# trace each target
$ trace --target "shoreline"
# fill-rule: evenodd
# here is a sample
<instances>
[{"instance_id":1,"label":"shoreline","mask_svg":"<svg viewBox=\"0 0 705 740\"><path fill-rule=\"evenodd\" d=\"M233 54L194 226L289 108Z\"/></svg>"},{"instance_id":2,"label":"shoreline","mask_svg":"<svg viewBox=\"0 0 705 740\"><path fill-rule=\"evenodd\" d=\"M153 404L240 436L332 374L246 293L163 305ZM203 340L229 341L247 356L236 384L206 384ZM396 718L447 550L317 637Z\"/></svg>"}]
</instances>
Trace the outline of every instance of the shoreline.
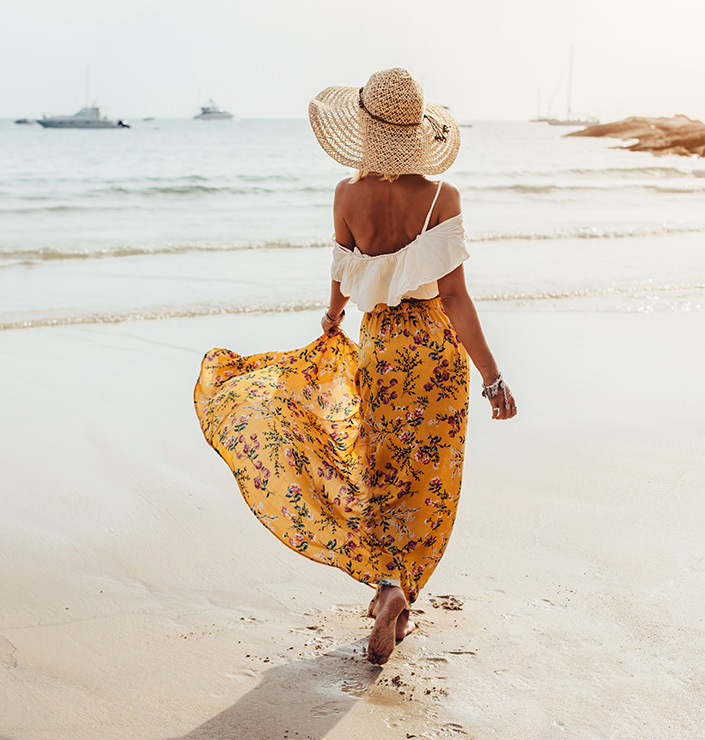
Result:
<instances>
[{"instance_id":1,"label":"shoreline","mask_svg":"<svg viewBox=\"0 0 705 740\"><path fill-rule=\"evenodd\" d=\"M181 259L167 268L150 256L120 258L118 264L110 260L72 264L67 274L66 263L38 262L0 271L0 332L29 328L115 324L129 324L133 318L145 321L182 320L224 316L235 324L240 319L265 313L273 319L280 313L293 312L302 315L308 310L323 312L321 287L329 281L328 255L322 251L306 249L220 253L199 256L197 263ZM636 229L633 236L607 236L599 229L585 229L585 238L520 240L506 239L470 243L467 270L468 288L481 311L526 310L599 310L640 311L702 307L705 266L701 241L705 227L696 224L671 232L662 222L648 238ZM579 269L563 268L566 259L577 262ZM64 296L76 295L69 307ZM154 281L155 273L167 279ZM698 197L685 191L684 197Z\"/></svg>"},{"instance_id":2,"label":"shoreline","mask_svg":"<svg viewBox=\"0 0 705 740\"><path fill-rule=\"evenodd\" d=\"M0 504L0 560L6 574L0 606L0 673L7 689L0 733L14 740L282 738L368 739L383 729L386 738L468 736L487 737L694 737L705 723L698 669L705 655L700 601L705 578L699 526L704 508L700 487L705 441L695 410L705 404L705 388L689 383L687 404L674 399L671 381L676 371L696 379L705 368L699 343L705 324L703 312L658 314L497 310L482 313L488 337L520 404L520 417L504 424L491 421L473 375L463 494L450 547L415 607L421 629L401 643L384 669L367 665L362 652L372 624L363 615L373 592L334 569L308 562L278 543L248 512L229 471L202 439L190 399L202 353L216 345L243 352L302 346L318 334L319 313L244 315L0 332L4 372L2 457L6 494ZM355 315L351 312L345 327L354 337Z\"/></svg>"}]
</instances>

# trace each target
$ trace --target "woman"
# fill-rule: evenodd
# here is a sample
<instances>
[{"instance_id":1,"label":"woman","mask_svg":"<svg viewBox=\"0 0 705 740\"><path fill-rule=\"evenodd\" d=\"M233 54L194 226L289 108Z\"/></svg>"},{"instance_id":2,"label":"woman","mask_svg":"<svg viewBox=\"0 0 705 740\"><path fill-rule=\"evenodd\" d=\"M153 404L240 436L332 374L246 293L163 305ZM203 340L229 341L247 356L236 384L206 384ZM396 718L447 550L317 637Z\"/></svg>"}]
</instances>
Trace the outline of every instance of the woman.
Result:
<instances>
[{"instance_id":1,"label":"woman","mask_svg":"<svg viewBox=\"0 0 705 740\"><path fill-rule=\"evenodd\" d=\"M385 664L398 641L414 629L408 610L439 561L450 536L460 493L468 399L468 354L481 374L495 420L514 417L517 408L487 345L465 283L462 262L466 259L459 194L453 186L425 179L448 168L458 154L460 133L451 115L441 106L424 105L422 87L402 68L375 73L362 89L329 87L310 102L309 118L320 144L336 161L359 170L356 176L337 185L334 203L335 240L330 303L321 322L325 335L301 350L242 357L228 350L214 349L205 356L195 394L196 408L205 437L229 465L252 512L286 545L312 559L332 565L377 589L368 613L376 619L366 651L370 663ZM351 298L364 313L357 347L339 328Z\"/></svg>"}]
</instances>

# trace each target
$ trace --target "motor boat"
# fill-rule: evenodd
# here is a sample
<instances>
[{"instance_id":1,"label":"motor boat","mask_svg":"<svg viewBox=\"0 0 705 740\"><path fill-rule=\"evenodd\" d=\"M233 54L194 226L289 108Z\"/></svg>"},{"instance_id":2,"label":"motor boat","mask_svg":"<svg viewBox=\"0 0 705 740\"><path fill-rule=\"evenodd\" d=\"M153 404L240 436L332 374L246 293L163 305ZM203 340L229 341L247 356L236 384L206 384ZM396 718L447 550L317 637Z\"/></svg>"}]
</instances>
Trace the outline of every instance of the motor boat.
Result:
<instances>
[{"instance_id":1,"label":"motor boat","mask_svg":"<svg viewBox=\"0 0 705 740\"><path fill-rule=\"evenodd\" d=\"M194 116L194 120L229 120L234 118L234 116L231 112L227 111L223 108L216 105L212 98L209 101L209 105L201 107L201 111L198 115Z\"/></svg>"},{"instance_id":2,"label":"motor boat","mask_svg":"<svg viewBox=\"0 0 705 740\"><path fill-rule=\"evenodd\" d=\"M17 119L13 122L16 124L27 125L35 123L32 119L22 118L18 119Z\"/></svg>"},{"instance_id":3,"label":"motor boat","mask_svg":"<svg viewBox=\"0 0 705 740\"><path fill-rule=\"evenodd\" d=\"M102 116L98 107L84 107L75 114L68 116L44 116L36 121L45 128L99 129L116 128L130 128L129 124L121 120L112 120Z\"/></svg>"}]
</instances>

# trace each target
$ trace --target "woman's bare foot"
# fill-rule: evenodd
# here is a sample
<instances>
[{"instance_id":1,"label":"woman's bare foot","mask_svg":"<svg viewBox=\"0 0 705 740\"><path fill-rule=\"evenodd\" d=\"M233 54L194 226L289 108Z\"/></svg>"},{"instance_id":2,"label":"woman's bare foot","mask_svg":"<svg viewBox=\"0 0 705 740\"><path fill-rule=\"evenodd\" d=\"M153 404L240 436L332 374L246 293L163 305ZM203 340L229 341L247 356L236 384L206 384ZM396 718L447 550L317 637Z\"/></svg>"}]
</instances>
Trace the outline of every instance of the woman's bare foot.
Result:
<instances>
[{"instance_id":1,"label":"woman's bare foot","mask_svg":"<svg viewBox=\"0 0 705 740\"><path fill-rule=\"evenodd\" d=\"M408 608L404 608L397 619L395 630L396 641L400 641L417 628L416 623L410 620L410 612ZM369 605L367 615L371 618L375 618L376 614L379 597L379 591L376 591L375 595Z\"/></svg>"},{"instance_id":2,"label":"woman's bare foot","mask_svg":"<svg viewBox=\"0 0 705 740\"><path fill-rule=\"evenodd\" d=\"M408 608L405 608L400 614L397 619L395 632L396 640L401 641L406 636L416 629L416 625L410 618L410 612Z\"/></svg>"},{"instance_id":3,"label":"woman's bare foot","mask_svg":"<svg viewBox=\"0 0 705 740\"><path fill-rule=\"evenodd\" d=\"M367 654L367 659L370 663L381 665L387 662L394 649L397 636L397 629L398 619L404 611L408 611L406 599L400 587L396 586L383 586L379 589L377 602L374 608L375 624L369 639ZM408 617L406 626L408 626Z\"/></svg>"}]
</instances>

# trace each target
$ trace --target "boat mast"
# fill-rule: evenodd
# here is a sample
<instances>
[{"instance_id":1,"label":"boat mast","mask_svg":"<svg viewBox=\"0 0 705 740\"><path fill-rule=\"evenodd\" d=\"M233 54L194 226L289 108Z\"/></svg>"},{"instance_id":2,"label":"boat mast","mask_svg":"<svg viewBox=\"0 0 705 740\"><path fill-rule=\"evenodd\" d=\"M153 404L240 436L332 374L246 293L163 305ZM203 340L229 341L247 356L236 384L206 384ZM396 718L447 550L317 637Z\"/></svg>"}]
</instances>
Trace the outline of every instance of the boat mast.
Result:
<instances>
[{"instance_id":1,"label":"boat mast","mask_svg":"<svg viewBox=\"0 0 705 740\"><path fill-rule=\"evenodd\" d=\"M89 68L87 65L85 75L85 105L86 109L89 105Z\"/></svg>"}]
</instances>

